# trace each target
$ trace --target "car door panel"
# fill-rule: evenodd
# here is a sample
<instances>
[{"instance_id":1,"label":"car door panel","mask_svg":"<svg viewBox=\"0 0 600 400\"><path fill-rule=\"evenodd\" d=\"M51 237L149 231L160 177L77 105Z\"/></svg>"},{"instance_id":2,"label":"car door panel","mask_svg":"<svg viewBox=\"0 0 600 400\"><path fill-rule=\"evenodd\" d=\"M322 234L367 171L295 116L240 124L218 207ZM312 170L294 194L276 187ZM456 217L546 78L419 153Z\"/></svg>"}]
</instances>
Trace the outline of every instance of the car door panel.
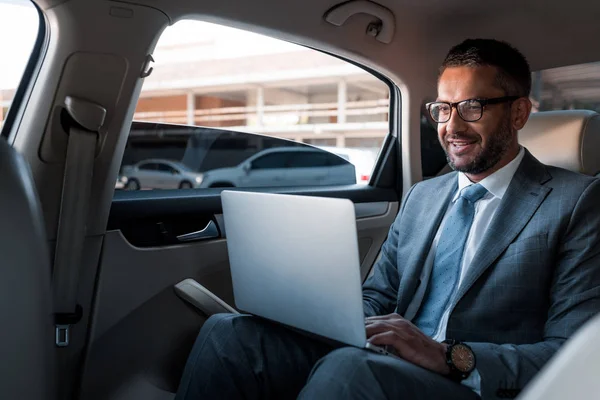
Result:
<instances>
[{"instance_id":1,"label":"car door panel","mask_svg":"<svg viewBox=\"0 0 600 400\"><path fill-rule=\"evenodd\" d=\"M82 382L81 399L133 399L145 392L145 398L170 398L176 390L186 360L197 333L208 316L177 296L173 287L184 279L192 278L228 304L235 307L220 200L220 189L202 189L183 194L177 191L163 191L160 198L152 197L152 192L118 192L113 201L109 225L102 248L101 263L96 289L94 322L90 336L88 356ZM377 255L399 208L394 190L353 185L342 187L289 189L284 193L359 199L355 207L357 218L358 241L361 264L361 275L364 279ZM178 233L200 230L212 219L218 226L219 238L189 243L172 242L172 238ZM161 221L163 225L154 232L172 231L170 236L147 234L152 226L157 226ZM284 192L273 188L260 191ZM130 226L139 226L133 231Z\"/></svg>"}]
</instances>

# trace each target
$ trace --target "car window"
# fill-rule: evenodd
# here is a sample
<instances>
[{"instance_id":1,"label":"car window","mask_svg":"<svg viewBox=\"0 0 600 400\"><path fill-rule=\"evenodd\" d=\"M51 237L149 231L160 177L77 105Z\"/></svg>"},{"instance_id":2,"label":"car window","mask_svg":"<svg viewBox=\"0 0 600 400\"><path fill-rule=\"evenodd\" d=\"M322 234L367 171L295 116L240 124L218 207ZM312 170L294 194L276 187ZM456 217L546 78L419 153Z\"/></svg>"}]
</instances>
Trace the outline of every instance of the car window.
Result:
<instances>
[{"instance_id":1,"label":"car window","mask_svg":"<svg viewBox=\"0 0 600 400\"><path fill-rule=\"evenodd\" d=\"M389 83L353 64L322 52L250 32L198 21L181 21L164 31L153 54L155 61L153 73L145 79L122 160L121 174L131 183L130 188L178 188L180 182L135 182L136 177L126 176L130 166L148 159L161 159L180 164L192 173L201 174L193 187L200 188L231 186L258 187L262 186L343 185L354 183L368 183L377 155L389 130L390 100ZM368 157L369 162L355 165L356 171L347 168L347 173L332 174L330 179L322 179L323 174L316 171L313 182L311 172L301 180L294 174L270 178L266 174L258 181L255 175L242 168L253 157L252 169L333 167L344 163L340 157L328 158L329 152L312 146L326 146L339 149L351 149ZM311 149L315 152L299 152L289 159L283 154L266 154L273 148ZM351 157L344 162L353 164Z\"/></svg>"},{"instance_id":2,"label":"car window","mask_svg":"<svg viewBox=\"0 0 600 400\"><path fill-rule=\"evenodd\" d=\"M13 1L5 2L0 1L0 37L2 41L2 56L0 56L0 130L8 116L8 111L17 93L17 89L36 42L40 20L37 11L32 3L28 1L17 2Z\"/></svg>"},{"instance_id":3,"label":"car window","mask_svg":"<svg viewBox=\"0 0 600 400\"><path fill-rule=\"evenodd\" d=\"M177 173L178 171L172 167L166 164L158 163L157 166L158 171L165 172L173 174Z\"/></svg>"},{"instance_id":4,"label":"car window","mask_svg":"<svg viewBox=\"0 0 600 400\"><path fill-rule=\"evenodd\" d=\"M537 71L532 74L532 91L531 98L533 106L532 112L575 109L585 109L600 112L600 87L598 84L600 77L600 62L595 62Z\"/></svg>"},{"instance_id":5,"label":"car window","mask_svg":"<svg viewBox=\"0 0 600 400\"><path fill-rule=\"evenodd\" d=\"M148 171L157 170L157 165L154 163L143 163L145 164L140 164L138 168L141 170Z\"/></svg>"},{"instance_id":6,"label":"car window","mask_svg":"<svg viewBox=\"0 0 600 400\"><path fill-rule=\"evenodd\" d=\"M329 161L329 155L322 151L320 152L304 152L295 154L291 159L289 165L290 168L313 168L324 167L329 166L328 159Z\"/></svg>"},{"instance_id":7,"label":"car window","mask_svg":"<svg viewBox=\"0 0 600 400\"><path fill-rule=\"evenodd\" d=\"M256 158L252 163L252 169L276 169L287 168L289 163L290 158L290 154L286 152L278 152L269 154Z\"/></svg>"},{"instance_id":8,"label":"car window","mask_svg":"<svg viewBox=\"0 0 600 400\"><path fill-rule=\"evenodd\" d=\"M351 160L350 159L349 155L345 154L334 153L339 157L340 157L345 160L347 161Z\"/></svg>"},{"instance_id":9,"label":"car window","mask_svg":"<svg viewBox=\"0 0 600 400\"><path fill-rule=\"evenodd\" d=\"M332 166L345 165L349 163L350 161L350 157L346 155L337 154L333 153L335 154L331 154L327 155L327 165ZM368 164L372 164L372 160L370 160Z\"/></svg>"}]
</instances>

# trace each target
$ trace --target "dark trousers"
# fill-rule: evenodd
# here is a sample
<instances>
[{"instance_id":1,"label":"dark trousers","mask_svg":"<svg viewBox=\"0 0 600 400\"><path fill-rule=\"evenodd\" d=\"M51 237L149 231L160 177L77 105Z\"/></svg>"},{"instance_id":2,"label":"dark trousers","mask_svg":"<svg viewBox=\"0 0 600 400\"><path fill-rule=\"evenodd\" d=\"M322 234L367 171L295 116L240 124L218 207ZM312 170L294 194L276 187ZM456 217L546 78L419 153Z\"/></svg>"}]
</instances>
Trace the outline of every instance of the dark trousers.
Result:
<instances>
[{"instance_id":1,"label":"dark trousers","mask_svg":"<svg viewBox=\"0 0 600 400\"><path fill-rule=\"evenodd\" d=\"M220 314L211 317L203 326L186 365L176 400L241 399L418 399L428 400L447 399L479 399L472 390L435 373L399 359L352 347L337 348L262 319L246 315Z\"/></svg>"}]
</instances>

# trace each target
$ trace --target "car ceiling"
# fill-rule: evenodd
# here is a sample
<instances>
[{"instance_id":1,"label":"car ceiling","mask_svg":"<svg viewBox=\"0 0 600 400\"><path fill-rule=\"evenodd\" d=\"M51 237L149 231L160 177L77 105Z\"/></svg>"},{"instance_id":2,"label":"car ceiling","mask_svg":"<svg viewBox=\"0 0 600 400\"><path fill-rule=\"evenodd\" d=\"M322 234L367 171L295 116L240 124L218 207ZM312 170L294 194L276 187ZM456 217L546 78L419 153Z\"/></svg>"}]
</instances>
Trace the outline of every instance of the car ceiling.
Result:
<instances>
[{"instance_id":1,"label":"car ceiling","mask_svg":"<svg viewBox=\"0 0 600 400\"><path fill-rule=\"evenodd\" d=\"M141 65L140 60L150 49L146 37L154 35L156 41L165 23L173 24L182 19L197 19L248 30L311 47L355 61L383 74L398 86L402 97L402 106L398 115L402 148L402 179L405 190L421 179L420 150L420 126L421 104L435 96L438 66L450 47L469 37L485 37L506 40L526 54L534 70L570 65L600 60L600 41L588 39L600 37L600 25L596 22L600 11L600 3L583 0L560 1L554 0L508 0L500 1L466 0L379 0L378 3L390 9L395 17L395 34L390 44L385 44L366 34L366 28L375 18L365 14L354 15L340 28L325 21L324 15L342 0L126 0L120 1L98 0L34 0L42 9L46 9L50 23L54 24L58 14L65 28L58 29L58 36L64 31L63 43L59 50L63 52L94 49L101 54L113 51L117 57L125 57L131 65ZM88 24L85 20L107 8L126 8L128 4L133 6L127 12L134 12L129 20L99 19ZM29 160L35 170L43 165L36 166L35 145L26 145L38 137L40 129L32 122L32 134L23 137L20 148L31 148ZM95 198L107 200L112 197L112 187L99 174L97 185L104 181L105 190ZM115 177L122 154L107 153L103 162L111 162ZM118 127L126 129L129 121L116 119L110 129L116 132ZM138 76L129 73L127 85L139 85ZM122 99L119 104L135 104L137 94L130 92L135 98ZM105 218L98 218L97 229L105 225ZM49 73L47 87L58 76ZM94 28L94 24L114 23L114 27L102 25ZM58 192L52 192L54 201L58 201ZM97 96L107 97L103 90ZM121 107L119 113L127 112Z\"/></svg>"},{"instance_id":2,"label":"car ceiling","mask_svg":"<svg viewBox=\"0 0 600 400\"><path fill-rule=\"evenodd\" d=\"M392 10L396 18L396 31L393 42L389 45L382 45L368 38L357 40L351 26L367 16L354 16L343 28L335 27L325 22L323 16L329 9L342 2L329 0L226 0L217 2L206 0L137 0L120 2L149 6L165 13L173 23L181 19L194 18L227 24L318 47L327 42L341 53L345 50L361 55L361 46L378 46L391 57L403 55L411 56L411 63L437 65L449 47L467 37L488 37L506 40L522 50L527 56L534 70L581 63L598 60L600 49L600 25L597 20L600 13L600 2L592 2L585 0L513 0L493 1L471 0L379 0L378 3ZM65 0L39 0L40 6L45 9L65 2ZM66 0L71 1L107 1L103 0ZM360 26L360 33L364 33L364 26Z\"/></svg>"}]
</instances>

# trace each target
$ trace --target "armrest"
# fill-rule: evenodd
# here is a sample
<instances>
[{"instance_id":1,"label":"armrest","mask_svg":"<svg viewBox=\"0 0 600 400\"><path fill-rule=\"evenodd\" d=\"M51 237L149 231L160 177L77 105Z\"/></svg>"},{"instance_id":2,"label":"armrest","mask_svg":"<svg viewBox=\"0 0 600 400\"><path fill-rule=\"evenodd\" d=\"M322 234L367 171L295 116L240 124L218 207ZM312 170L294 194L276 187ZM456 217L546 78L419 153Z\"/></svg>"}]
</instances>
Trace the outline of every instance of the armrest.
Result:
<instances>
[{"instance_id":1,"label":"armrest","mask_svg":"<svg viewBox=\"0 0 600 400\"><path fill-rule=\"evenodd\" d=\"M189 278L180 282L173 287L178 297L194 306L208 316L220 313L238 313L236 310L206 288L193 279Z\"/></svg>"}]
</instances>

